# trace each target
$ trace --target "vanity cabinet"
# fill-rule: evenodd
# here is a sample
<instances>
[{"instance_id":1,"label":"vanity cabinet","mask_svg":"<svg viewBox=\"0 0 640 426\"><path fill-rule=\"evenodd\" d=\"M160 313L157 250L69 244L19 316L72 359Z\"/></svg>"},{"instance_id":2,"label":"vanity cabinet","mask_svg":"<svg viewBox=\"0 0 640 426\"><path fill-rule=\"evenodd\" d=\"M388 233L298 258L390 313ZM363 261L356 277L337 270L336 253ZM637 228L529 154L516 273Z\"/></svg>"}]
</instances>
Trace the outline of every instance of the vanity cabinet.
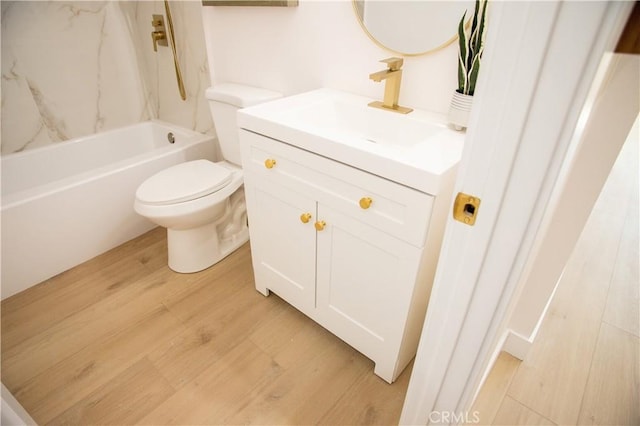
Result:
<instances>
[{"instance_id":1,"label":"vanity cabinet","mask_svg":"<svg viewBox=\"0 0 640 426\"><path fill-rule=\"evenodd\" d=\"M272 291L375 362L375 373L388 382L393 382L415 355L429 297L442 231L433 228L432 216L437 209L435 197L277 140L241 129L240 133L251 246L256 288L266 296Z\"/></svg>"}]
</instances>

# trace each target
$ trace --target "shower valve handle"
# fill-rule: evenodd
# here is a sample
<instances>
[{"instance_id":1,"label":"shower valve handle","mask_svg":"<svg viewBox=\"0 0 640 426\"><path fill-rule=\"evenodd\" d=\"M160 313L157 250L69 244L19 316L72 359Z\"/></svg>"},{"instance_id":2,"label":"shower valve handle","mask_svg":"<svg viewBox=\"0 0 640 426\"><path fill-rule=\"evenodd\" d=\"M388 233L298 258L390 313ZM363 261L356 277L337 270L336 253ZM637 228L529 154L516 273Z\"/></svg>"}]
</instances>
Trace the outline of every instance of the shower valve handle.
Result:
<instances>
[{"instance_id":1,"label":"shower valve handle","mask_svg":"<svg viewBox=\"0 0 640 426\"><path fill-rule=\"evenodd\" d=\"M166 40L166 33L163 31L153 31L151 34L153 42L153 47L155 52L157 52L157 46L161 40Z\"/></svg>"}]
</instances>

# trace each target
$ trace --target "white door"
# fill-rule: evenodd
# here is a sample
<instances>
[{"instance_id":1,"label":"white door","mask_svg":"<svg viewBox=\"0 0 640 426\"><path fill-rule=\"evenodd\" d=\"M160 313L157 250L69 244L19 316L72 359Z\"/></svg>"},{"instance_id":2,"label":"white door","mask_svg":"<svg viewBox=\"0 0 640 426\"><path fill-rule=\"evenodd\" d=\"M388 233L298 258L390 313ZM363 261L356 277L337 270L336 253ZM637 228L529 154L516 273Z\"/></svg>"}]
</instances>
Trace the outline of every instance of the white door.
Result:
<instances>
[{"instance_id":1,"label":"white door","mask_svg":"<svg viewBox=\"0 0 640 426\"><path fill-rule=\"evenodd\" d=\"M264 182L250 181L247 186L248 196L251 203L251 214L249 224L254 269L257 289L266 295L271 290L304 312L315 308L315 276L316 272L315 255L316 232L314 228L316 213L316 204L314 200L278 185L274 185L268 181Z\"/></svg>"},{"instance_id":2,"label":"white door","mask_svg":"<svg viewBox=\"0 0 640 426\"><path fill-rule=\"evenodd\" d=\"M431 299L401 419L401 424L457 423L469 406L487 360L493 349L497 332L532 244L590 86L603 53L615 43L633 6L633 2L493 2L483 63L455 190L478 196L482 200L474 228L449 220L446 232Z\"/></svg>"},{"instance_id":3,"label":"white door","mask_svg":"<svg viewBox=\"0 0 640 426\"><path fill-rule=\"evenodd\" d=\"M318 218L325 222L325 227L317 234L317 315L324 326L376 362L375 372L389 382L395 380L394 373L395 365L417 273L420 253L419 249L322 204L318 208Z\"/></svg>"}]
</instances>

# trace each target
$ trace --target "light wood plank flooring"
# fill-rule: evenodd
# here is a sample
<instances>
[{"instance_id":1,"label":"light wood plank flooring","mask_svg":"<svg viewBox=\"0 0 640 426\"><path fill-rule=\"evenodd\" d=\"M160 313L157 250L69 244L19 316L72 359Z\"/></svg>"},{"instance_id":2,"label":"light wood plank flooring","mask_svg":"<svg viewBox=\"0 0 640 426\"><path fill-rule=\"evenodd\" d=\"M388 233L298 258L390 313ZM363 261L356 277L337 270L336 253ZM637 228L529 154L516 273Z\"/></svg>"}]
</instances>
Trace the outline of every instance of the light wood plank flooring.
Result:
<instances>
[{"instance_id":1,"label":"light wood plank flooring","mask_svg":"<svg viewBox=\"0 0 640 426\"><path fill-rule=\"evenodd\" d=\"M216 266L200 273L183 275L170 271L167 266L165 230L159 228L2 302L2 382L39 424L393 424L398 422L411 367L391 386L373 374L373 363L274 295L265 298L255 290L248 243Z\"/></svg>"},{"instance_id":2,"label":"light wood plank flooring","mask_svg":"<svg viewBox=\"0 0 640 426\"><path fill-rule=\"evenodd\" d=\"M214 267L200 273L184 275L171 272L166 265L166 243L164 230L159 228L2 302L2 381L39 424L397 424L411 371L409 367L392 386L373 375L373 363L274 295L265 298L254 290L248 244ZM523 362L501 353L472 410L479 410L482 424L525 425L596 424L603 425L640 424L638 225L638 136L623 150L569 262L547 316L527 359Z\"/></svg>"},{"instance_id":3,"label":"light wood plank flooring","mask_svg":"<svg viewBox=\"0 0 640 426\"><path fill-rule=\"evenodd\" d=\"M639 221L638 127L637 122L614 167L567 265L547 315L526 359L522 362L505 353L500 355L473 407L480 412L481 423L501 425L640 425L640 380Z\"/></svg>"}]
</instances>

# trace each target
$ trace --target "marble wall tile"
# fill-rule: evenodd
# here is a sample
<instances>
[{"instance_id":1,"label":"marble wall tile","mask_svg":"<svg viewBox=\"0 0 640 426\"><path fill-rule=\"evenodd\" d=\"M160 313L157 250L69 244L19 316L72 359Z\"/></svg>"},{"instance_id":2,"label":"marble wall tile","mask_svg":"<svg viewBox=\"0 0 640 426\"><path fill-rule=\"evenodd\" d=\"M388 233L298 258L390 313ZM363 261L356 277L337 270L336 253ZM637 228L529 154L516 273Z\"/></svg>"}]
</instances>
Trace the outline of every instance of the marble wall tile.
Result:
<instances>
[{"instance_id":1,"label":"marble wall tile","mask_svg":"<svg viewBox=\"0 0 640 426\"><path fill-rule=\"evenodd\" d=\"M129 41L122 38L123 21L112 3L104 1L87 2L50 1L44 2L2 2L2 154L8 153L70 139L137 122L147 116L143 112L142 94L139 88L137 68Z\"/></svg>"},{"instance_id":2,"label":"marble wall tile","mask_svg":"<svg viewBox=\"0 0 640 426\"><path fill-rule=\"evenodd\" d=\"M204 92L210 85L210 81L202 17L202 5L200 1L190 1L188 2L171 2L170 5L174 23L177 54L187 93L187 100L175 103L174 99L178 92L174 67L165 63L158 69L162 71L159 75L160 86L169 89L160 91L160 117L165 116L168 121L174 121L182 123L186 126L202 132L211 131L213 125L209 108Z\"/></svg>"},{"instance_id":3,"label":"marble wall tile","mask_svg":"<svg viewBox=\"0 0 640 426\"><path fill-rule=\"evenodd\" d=\"M200 0L174 1L169 2L174 28L177 55L186 91L186 101L180 98L176 77L173 54L170 46L158 46L158 51L154 53L150 34L152 30L150 23L153 14L165 15L165 24L167 24L164 1L124 2L119 3L130 24L132 37L136 38L135 46L149 101L157 118L205 133L213 133L213 124L204 91L210 86L210 81L207 56L202 19L202 6Z\"/></svg>"},{"instance_id":4,"label":"marble wall tile","mask_svg":"<svg viewBox=\"0 0 640 426\"><path fill-rule=\"evenodd\" d=\"M209 84L200 1L170 2L174 19L178 53L187 90L187 101L182 101L177 92L171 49L161 46L157 54L153 52L151 40L151 13L164 13L164 4L160 1L141 2L91 1L4 1L0 3L2 18L2 135L0 150L3 155L78 137L155 118L171 122L203 132L214 132L204 93Z\"/></svg>"}]
</instances>

